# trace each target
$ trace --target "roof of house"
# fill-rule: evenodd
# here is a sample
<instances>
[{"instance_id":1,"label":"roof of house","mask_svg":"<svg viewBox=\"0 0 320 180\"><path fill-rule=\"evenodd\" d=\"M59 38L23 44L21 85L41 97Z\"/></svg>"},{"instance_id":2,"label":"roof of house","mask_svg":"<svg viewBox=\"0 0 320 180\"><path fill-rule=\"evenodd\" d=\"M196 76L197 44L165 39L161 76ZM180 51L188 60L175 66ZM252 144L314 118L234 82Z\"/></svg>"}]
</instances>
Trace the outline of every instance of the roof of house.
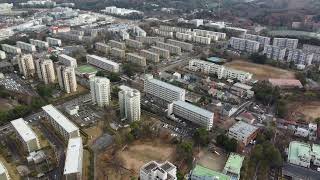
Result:
<instances>
[{"instance_id":1,"label":"roof of house","mask_svg":"<svg viewBox=\"0 0 320 180\"><path fill-rule=\"evenodd\" d=\"M230 177L222 173L215 171L212 170L202 166L198 165L196 165L196 166L192 171L192 175L199 177L212 177L219 178L219 180L230 180Z\"/></svg>"},{"instance_id":2,"label":"roof of house","mask_svg":"<svg viewBox=\"0 0 320 180\"><path fill-rule=\"evenodd\" d=\"M240 133L242 137L247 137L256 132L259 128L257 127L242 121L238 121L238 122L233 125L233 126L229 128L229 132L232 132L240 135Z\"/></svg>"},{"instance_id":3,"label":"roof of house","mask_svg":"<svg viewBox=\"0 0 320 180\"><path fill-rule=\"evenodd\" d=\"M303 86L299 80L295 79L271 79L267 80L274 86L285 87L297 87L302 88Z\"/></svg>"},{"instance_id":4,"label":"roof of house","mask_svg":"<svg viewBox=\"0 0 320 180\"><path fill-rule=\"evenodd\" d=\"M230 153L230 154L224 168L224 172L225 171L229 173L240 175L240 172L244 158L245 157L235 153Z\"/></svg>"}]
</instances>

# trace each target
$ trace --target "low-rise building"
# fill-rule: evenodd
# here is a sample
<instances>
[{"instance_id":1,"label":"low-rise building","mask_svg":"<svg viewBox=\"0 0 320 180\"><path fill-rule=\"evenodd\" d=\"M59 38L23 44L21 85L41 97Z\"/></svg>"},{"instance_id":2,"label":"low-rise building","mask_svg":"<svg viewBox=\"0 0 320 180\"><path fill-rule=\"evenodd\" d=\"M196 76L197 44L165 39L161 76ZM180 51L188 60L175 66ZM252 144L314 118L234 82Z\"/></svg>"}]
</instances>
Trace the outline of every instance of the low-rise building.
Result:
<instances>
[{"instance_id":1,"label":"low-rise building","mask_svg":"<svg viewBox=\"0 0 320 180\"><path fill-rule=\"evenodd\" d=\"M160 56L161 57L165 59L169 59L170 57L170 51L166 49L160 48L155 46L151 46L151 49L150 50L155 53L159 54Z\"/></svg>"},{"instance_id":2,"label":"low-rise building","mask_svg":"<svg viewBox=\"0 0 320 180\"><path fill-rule=\"evenodd\" d=\"M268 80L272 85L276 87L277 86L282 89L300 88L303 88L303 86L299 80L295 79L268 79Z\"/></svg>"},{"instance_id":3,"label":"low-rise building","mask_svg":"<svg viewBox=\"0 0 320 180\"><path fill-rule=\"evenodd\" d=\"M170 44L162 42L157 42L156 45L157 47L168 50L171 54L179 54L177 55L181 54L181 47L180 47Z\"/></svg>"},{"instance_id":4,"label":"low-rise building","mask_svg":"<svg viewBox=\"0 0 320 180\"><path fill-rule=\"evenodd\" d=\"M303 46L302 50L305 52L309 53L313 53L314 55L313 59L313 63L317 63L320 62L320 46L313 45L307 44L303 44Z\"/></svg>"},{"instance_id":5,"label":"low-rise building","mask_svg":"<svg viewBox=\"0 0 320 180\"><path fill-rule=\"evenodd\" d=\"M244 160L244 156L242 156L238 154L234 153L230 153L230 154L223 170L223 173L231 177L232 180L239 180L240 178L240 174L242 166L242 164Z\"/></svg>"},{"instance_id":6,"label":"low-rise building","mask_svg":"<svg viewBox=\"0 0 320 180\"><path fill-rule=\"evenodd\" d=\"M25 42L19 41L17 41L16 44L19 49L20 47L20 49L31 53L36 51L36 49L35 45L30 44Z\"/></svg>"},{"instance_id":7,"label":"low-rise building","mask_svg":"<svg viewBox=\"0 0 320 180\"><path fill-rule=\"evenodd\" d=\"M5 52L0 50L0 58L1 60L6 59L6 53Z\"/></svg>"},{"instance_id":8,"label":"low-rise building","mask_svg":"<svg viewBox=\"0 0 320 180\"><path fill-rule=\"evenodd\" d=\"M98 41L95 45L96 50L104 53L107 54L110 52L111 48L111 47L104 43L99 42Z\"/></svg>"},{"instance_id":9,"label":"low-rise building","mask_svg":"<svg viewBox=\"0 0 320 180\"><path fill-rule=\"evenodd\" d=\"M47 37L46 40L48 42L49 46L61 46L62 45L62 41L60 39L49 37Z\"/></svg>"},{"instance_id":10,"label":"low-rise building","mask_svg":"<svg viewBox=\"0 0 320 180\"><path fill-rule=\"evenodd\" d=\"M169 38L173 38L173 32L169 31L165 31L157 29L156 30L155 28L154 33L160 36L166 37Z\"/></svg>"},{"instance_id":11,"label":"low-rise building","mask_svg":"<svg viewBox=\"0 0 320 180\"><path fill-rule=\"evenodd\" d=\"M190 34L185 33L181 33L177 32L175 35L176 39L182 40L185 41L192 41L192 35Z\"/></svg>"},{"instance_id":12,"label":"low-rise building","mask_svg":"<svg viewBox=\"0 0 320 180\"><path fill-rule=\"evenodd\" d=\"M265 54L267 58L278 61L283 61L286 55L286 48L283 48L283 49L277 46L269 45L265 45L264 47L263 54Z\"/></svg>"},{"instance_id":13,"label":"low-rise building","mask_svg":"<svg viewBox=\"0 0 320 180\"><path fill-rule=\"evenodd\" d=\"M277 46L283 49L283 48L290 49L296 49L298 45L298 41L299 41L298 39L282 38L274 38L273 41L273 46Z\"/></svg>"},{"instance_id":14,"label":"low-rise building","mask_svg":"<svg viewBox=\"0 0 320 180\"><path fill-rule=\"evenodd\" d=\"M126 47L125 43L119 42L114 40L110 40L109 43L112 48L125 49Z\"/></svg>"},{"instance_id":15,"label":"low-rise building","mask_svg":"<svg viewBox=\"0 0 320 180\"><path fill-rule=\"evenodd\" d=\"M192 51L193 47L193 46L192 44L180 41L177 41L172 39L168 39L167 42L168 43L179 47L183 50L188 51Z\"/></svg>"},{"instance_id":16,"label":"low-rise building","mask_svg":"<svg viewBox=\"0 0 320 180\"><path fill-rule=\"evenodd\" d=\"M135 39L145 44L149 44L148 45L154 44L159 41L160 42L164 42L164 37L153 37L147 36L145 37L141 36L137 36Z\"/></svg>"},{"instance_id":17,"label":"low-rise building","mask_svg":"<svg viewBox=\"0 0 320 180\"><path fill-rule=\"evenodd\" d=\"M167 161L161 164L156 162L157 161L151 161L144 165L140 168L140 180L177 180L176 174L177 172L177 168L171 163Z\"/></svg>"},{"instance_id":18,"label":"low-rise building","mask_svg":"<svg viewBox=\"0 0 320 180\"><path fill-rule=\"evenodd\" d=\"M117 58L124 59L125 57L125 50L117 48L115 48L115 47L111 49L111 55Z\"/></svg>"},{"instance_id":19,"label":"low-rise building","mask_svg":"<svg viewBox=\"0 0 320 180\"><path fill-rule=\"evenodd\" d=\"M240 144L240 147L244 147L248 145L249 143L255 139L259 129L258 127L252 125L242 121L238 121L238 122L233 125L233 126L229 128L228 133L228 137L236 139Z\"/></svg>"},{"instance_id":20,"label":"low-rise building","mask_svg":"<svg viewBox=\"0 0 320 180\"><path fill-rule=\"evenodd\" d=\"M127 61L138 65L140 66L144 66L148 65L146 63L146 58L142 56L140 56L136 54L131 53L127 53Z\"/></svg>"},{"instance_id":21,"label":"low-rise building","mask_svg":"<svg viewBox=\"0 0 320 180\"><path fill-rule=\"evenodd\" d=\"M67 147L65 163L64 168L64 173L63 173L66 180L82 180L83 153L83 149L82 138L80 137L76 137L74 138L70 138L68 142L68 147Z\"/></svg>"},{"instance_id":22,"label":"low-rise building","mask_svg":"<svg viewBox=\"0 0 320 180\"><path fill-rule=\"evenodd\" d=\"M160 57L159 54L146 50L141 50L140 52L141 56L145 57L147 61L153 62L156 63L160 61L160 59L159 61Z\"/></svg>"},{"instance_id":23,"label":"low-rise building","mask_svg":"<svg viewBox=\"0 0 320 180\"><path fill-rule=\"evenodd\" d=\"M49 43L45 41L38 40L32 39L30 39L30 43L35 46L41 49L47 49L49 47Z\"/></svg>"},{"instance_id":24,"label":"low-rise building","mask_svg":"<svg viewBox=\"0 0 320 180\"><path fill-rule=\"evenodd\" d=\"M115 62L99 56L93 55L89 55L89 53L86 57L87 61L87 63L91 64L102 69L106 70L110 72L114 72L118 73L120 69L120 65L119 64Z\"/></svg>"},{"instance_id":25,"label":"low-rise building","mask_svg":"<svg viewBox=\"0 0 320 180\"><path fill-rule=\"evenodd\" d=\"M2 50L6 52L6 53L13 54L21 54L21 49L17 47L11 45L5 44L1 44Z\"/></svg>"},{"instance_id":26,"label":"low-rise building","mask_svg":"<svg viewBox=\"0 0 320 180\"><path fill-rule=\"evenodd\" d=\"M231 180L230 176L224 174L216 171L214 171L210 169L197 164L194 169L190 172L189 176L190 180L215 180L213 179L222 180Z\"/></svg>"},{"instance_id":27,"label":"low-rise building","mask_svg":"<svg viewBox=\"0 0 320 180\"><path fill-rule=\"evenodd\" d=\"M210 37L196 36L198 35L192 37L192 41L198 43L203 44L207 44L207 45L211 43L211 38Z\"/></svg>"}]
</instances>

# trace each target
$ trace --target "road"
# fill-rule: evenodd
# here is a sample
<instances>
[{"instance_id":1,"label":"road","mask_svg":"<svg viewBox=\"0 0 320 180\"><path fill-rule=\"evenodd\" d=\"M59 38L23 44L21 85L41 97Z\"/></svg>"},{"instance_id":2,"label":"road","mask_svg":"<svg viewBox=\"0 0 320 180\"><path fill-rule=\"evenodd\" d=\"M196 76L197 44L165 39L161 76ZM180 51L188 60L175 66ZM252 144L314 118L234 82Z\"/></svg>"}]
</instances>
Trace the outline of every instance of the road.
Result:
<instances>
[{"instance_id":1,"label":"road","mask_svg":"<svg viewBox=\"0 0 320 180\"><path fill-rule=\"evenodd\" d=\"M307 168L306 168L299 166L287 163L285 163L282 169L282 174L285 175L297 178L297 179L310 180L319 180L320 174L320 172Z\"/></svg>"}]
</instances>

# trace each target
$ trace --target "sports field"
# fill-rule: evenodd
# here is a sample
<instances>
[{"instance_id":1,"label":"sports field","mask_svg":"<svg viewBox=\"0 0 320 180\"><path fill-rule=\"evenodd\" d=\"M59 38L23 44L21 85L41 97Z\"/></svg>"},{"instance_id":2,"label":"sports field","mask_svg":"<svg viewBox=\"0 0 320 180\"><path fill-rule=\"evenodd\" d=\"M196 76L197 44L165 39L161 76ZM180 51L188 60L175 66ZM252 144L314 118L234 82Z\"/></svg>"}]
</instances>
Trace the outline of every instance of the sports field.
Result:
<instances>
[{"instance_id":1,"label":"sports field","mask_svg":"<svg viewBox=\"0 0 320 180\"><path fill-rule=\"evenodd\" d=\"M98 70L94 67L90 65L83 65L76 68L76 70L80 73L96 73L97 71Z\"/></svg>"}]
</instances>

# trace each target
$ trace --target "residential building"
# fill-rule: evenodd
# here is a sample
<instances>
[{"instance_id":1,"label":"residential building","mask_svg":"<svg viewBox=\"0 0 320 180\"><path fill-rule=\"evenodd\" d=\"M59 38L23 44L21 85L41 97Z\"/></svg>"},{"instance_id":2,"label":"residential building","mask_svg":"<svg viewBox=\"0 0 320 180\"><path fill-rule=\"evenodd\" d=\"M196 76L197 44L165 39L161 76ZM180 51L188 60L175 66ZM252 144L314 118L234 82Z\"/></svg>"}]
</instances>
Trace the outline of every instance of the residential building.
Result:
<instances>
[{"instance_id":1,"label":"residential building","mask_svg":"<svg viewBox=\"0 0 320 180\"><path fill-rule=\"evenodd\" d=\"M289 49L288 54L287 61L290 62L292 61L293 62L296 64L300 65L304 65L308 66L312 64L312 62L314 54L313 53L309 53L302 51L304 50L298 49Z\"/></svg>"},{"instance_id":2,"label":"residential building","mask_svg":"<svg viewBox=\"0 0 320 180\"><path fill-rule=\"evenodd\" d=\"M150 52L151 51L160 55L160 57L164 58L165 59L169 59L170 57L170 51L166 49L160 48L155 46L151 46Z\"/></svg>"},{"instance_id":3,"label":"residential building","mask_svg":"<svg viewBox=\"0 0 320 180\"><path fill-rule=\"evenodd\" d=\"M204 30L198 29L193 29L193 32L197 33L196 34L196 35L205 37L209 37L207 36L210 35L218 36L218 40L222 40L226 39L226 33L218 32Z\"/></svg>"},{"instance_id":4,"label":"residential building","mask_svg":"<svg viewBox=\"0 0 320 180\"><path fill-rule=\"evenodd\" d=\"M267 45L270 45L271 39L270 37L261 36L252 34L245 34L244 38L249 40L256 41L260 43L261 47L263 47Z\"/></svg>"},{"instance_id":5,"label":"residential building","mask_svg":"<svg viewBox=\"0 0 320 180\"><path fill-rule=\"evenodd\" d=\"M121 119L125 119L129 121L130 122L139 121L141 116L140 97L140 92L137 90L123 85L119 87L120 89L120 91L118 93L119 101L120 113Z\"/></svg>"},{"instance_id":6,"label":"residential building","mask_svg":"<svg viewBox=\"0 0 320 180\"><path fill-rule=\"evenodd\" d=\"M107 14L115 15L124 16L128 16L132 14L132 13L143 14L143 12L135 10L122 8L118 8L116 6L112 6L108 7L105 7L105 9L101 11Z\"/></svg>"},{"instance_id":7,"label":"residential building","mask_svg":"<svg viewBox=\"0 0 320 180\"><path fill-rule=\"evenodd\" d=\"M186 92L185 89L183 89L165 82L155 79L154 79L152 75L148 74L145 76L144 85L144 92L148 95L158 98L162 100L166 103L172 103L173 101L177 101L179 100L184 101Z\"/></svg>"},{"instance_id":8,"label":"residential building","mask_svg":"<svg viewBox=\"0 0 320 180\"><path fill-rule=\"evenodd\" d=\"M204 25L203 19L192 19L194 20L190 20L189 23L193 24L197 27L202 26L200 25Z\"/></svg>"},{"instance_id":9,"label":"residential building","mask_svg":"<svg viewBox=\"0 0 320 180\"><path fill-rule=\"evenodd\" d=\"M265 54L268 59L270 59L278 61L284 61L284 59L286 55L286 48L283 48L283 49L277 46L269 45L265 45L264 47L263 54Z\"/></svg>"},{"instance_id":10,"label":"residential building","mask_svg":"<svg viewBox=\"0 0 320 180\"><path fill-rule=\"evenodd\" d=\"M301 82L299 80L295 79L268 79L268 80L272 85L276 87L277 86L282 89L286 89L299 88L303 88L303 86Z\"/></svg>"},{"instance_id":11,"label":"residential building","mask_svg":"<svg viewBox=\"0 0 320 180\"><path fill-rule=\"evenodd\" d=\"M258 132L259 128L255 126L242 121L237 121L233 126L229 128L228 133L228 137L236 139L240 144L241 149L242 148L246 146L252 141L254 140Z\"/></svg>"},{"instance_id":12,"label":"residential building","mask_svg":"<svg viewBox=\"0 0 320 180\"><path fill-rule=\"evenodd\" d=\"M38 40L32 39L30 39L30 43L35 46L41 49L47 49L49 47L49 43L45 41Z\"/></svg>"},{"instance_id":13,"label":"residential building","mask_svg":"<svg viewBox=\"0 0 320 180\"><path fill-rule=\"evenodd\" d=\"M240 175L242 164L244 160L244 156L242 156L238 154L234 153L230 153L230 154L223 170L223 173L231 177L232 180L238 180L240 179Z\"/></svg>"},{"instance_id":14,"label":"residential building","mask_svg":"<svg viewBox=\"0 0 320 180\"><path fill-rule=\"evenodd\" d=\"M124 59L125 57L125 50L114 47L114 48L111 49L111 56L113 56L117 58Z\"/></svg>"},{"instance_id":15,"label":"residential building","mask_svg":"<svg viewBox=\"0 0 320 180\"><path fill-rule=\"evenodd\" d=\"M54 65L52 60L50 59L36 59L35 61L35 65L37 70L38 78L44 82L45 84L49 84L54 83L56 78L54 70Z\"/></svg>"},{"instance_id":16,"label":"residential building","mask_svg":"<svg viewBox=\"0 0 320 180\"><path fill-rule=\"evenodd\" d=\"M214 171L210 169L197 164L194 169L190 172L189 177L190 180L215 180L213 179L222 180L231 180L230 176L224 174L216 171Z\"/></svg>"},{"instance_id":17,"label":"residential building","mask_svg":"<svg viewBox=\"0 0 320 180\"><path fill-rule=\"evenodd\" d=\"M193 47L193 46L192 44L180 41L177 41L172 39L168 39L167 42L168 43L179 47L183 50L188 51L192 51Z\"/></svg>"},{"instance_id":18,"label":"residential building","mask_svg":"<svg viewBox=\"0 0 320 180\"><path fill-rule=\"evenodd\" d=\"M47 37L46 40L48 42L49 46L61 46L62 45L62 41L59 39L54 38L50 37Z\"/></svg>"},{"instance_id":19,"label":"residential building","mask_svg":"<svg viewBox=\"0 0 320 180\"><path fill-rule=\"evenodd\" d=\"M122 38L122 40L130 39L130 37L129 33L125 30L120 30L119 33Z\"/></svg>"},{"instance_id":20,"label":"residential building","mask_svg":"<svg viewBox=\"0 0 320 180\"><path fill-rule=\"evenodd\" d=\"M170 44L162 42L156 42L156 46L160 48L168 50L170 53L175 54L181 54L181 47L180 47Z\"/></svg>"},{"instance_id":21,"label":"residential building","mask_svg":"<svg viewBox=\"0 0 320 180\"><path fill-rule=\"evenodd\" d=\"M168 105L168 116L174 115L175 116L179 118L184 118L182 119L190 121L196 124L206 128L208 130L210 130L211 129L213 125L214 113L211 112L194 105L191 104L181 100L179 101L173 101L173 103Z\"/></svg>"},{"instance_id":22,"label":"residential building","mask_svg":"<svg viewBox=\"0 0 320 180\"><path fill-rule=\"evenodd\" d=\"M136 54L131 53L127 53L127 61L132 63L135 64L139 65L140 66L144 66L148 65L146 63L146 58L142 56L140 56Z\"/></svg>"},{"instance_id":23,"label":"residential building","mask_svg":"<svg viewBox=\"0 0 320 180\"><path fill-rule=\"evenodd\" d=\"M0 50L0 58L1 60L6 59L6 53L5 52Z\"/></svg>"},{"instance_id":24,"label":"residential building","mask_svg":"<svg viewBox=\"0 0 320 180\"><path fill-rule=\"evenodd\" d=\"M58 133L63 137L65 141L67 141L71 138L80 137L80 132L78 127L74 124L51 104L47 105L42 107L46 117L49 121L49 122Z\"/></svg>"},{"instance_id":25,"label":"residential building","mask_svg":"<svg viewBox=\"0 0 320 180\"><path fill-rule=\"evenodd\" d=\"M307 44L303 44L303 46L302 50L305 52L310 53L314 53L313 62L313 63L317 63L320 62L320 46L313 45Z\"/></svg>"},{"instance_id":26,"label":"residential building","mask_svg":"<svg viewBox=\"0 0 320 180\"><path fill-rule=\"evenodd\" d=\"M6 53L13 54L21 54L21 49L17 47L11 45L5 44L1 44L2 50L6 52Z\"/></svg>"},{"instance_id":27,"label":"residential building","mask_svg":"<svg viewBox=\"0 0 320 180\"><path fill-rule=\"evenodd\" d=\"M111 99L110 92L111 94L110 87L110 81L109 79L104 77L99 77L98 76L90 78L90 88L92 100L93 103L98 105L99 107L103 107L109 105Z\"/></svg>"},{"instance_id":28,"label":"residential building","mask_svg":"<svg viewBox=\"0 0 320 180\"><path fill-rule=\"evenodd\" d=\"M177 180L176 174L177 172L177 168L171 163L167 161L161 164L156 162L157 161L151 161L144 165L140 168L140 180Z\"/></svg>"},{"instance_id":29,"label":"residential building","mask_svg":"<svg viewBox=\"0 0 320 180\"><path fill-rule=\"evenodd\" d=\"M128 47L140 49L144 47L143 46L142 42L141 42L137 40L130 39L126 39L125 42L125 43Z\"/></svg>"},{"instance_id":30,"label":"residential building","mask_svg":"<svg viewBox=\"0 0 320 180\"><path fill-rule=\"evenodd\" d=\"M91 64L100 68L106 70L110 72L114 72L118 73L120 69L120 65L117 63L113 61L106 59L106 58L94 55L89 55L89 53L86 57L87 61L87 63Z\"/></svg>"},{"instance_id":31,"label":"residential building","mask_svg":"<svg viewBox=\"0 0 320 180\"><path fill-rule=\"evenodd\" d=\"M133 31L136 35L137 36L146 37L147 33L141 28L138 26L134 26Z\"/></svg>"},{"instance_id":32,"label":"residential building","mask_svg":"<svg viewBox=\"0 0 320 180\"><path fill-rule=\"evenodd\" d=\"M160 28L159 29L163 31L179 32L183 33L190 32L191 32L191 29L187 28L179 27L170 26L160 25Z\"/></svg>"},{"instance_id":33,"label":"residential building","mask_svg":"<svg viewBox=\"0 0 320 180\"><path fill-rule=\"evenodd\" d=\"M149 61L155 63L159 62L160 61L160 57L159 54L146 50L141 50L140 52L141 56L145 57L147 61Z\"/></svg>"},{"instance_id":34,"label":"residential building","mask_svg":"<svg viewBox=\"0 0 320 180\"><path fill-rule=\"evenodd\" d=\"M10 180L11 178L10 177L7 169L1 161L0 162L0 179L3 180Z\"/></svg>"},{"instance_id":35,"label":"residential building","mask_svg":"<svg viewBox=\"0 0 320 180\"><path fill-rule=\"evenodd\" d=\"M17 59L20 73L27 78L29 77L33 77L35 73L35 67L32 55L30 54L26 54L22 55L18 58Z\"/></svg>"},{"instance_id":36,"label":"residential building","mask_svg":"<svg viewBox=\"0 0 320 180\"><path fill-rule=\"evenodd\" d=\"M234 37L232 37L229 42L232 48L237 50L244 51L250 53L257 53L259 50L260 44L259 42L246 39Z\"/></svg>"},{"instance_id":37,"label":"residential building","mask_svg":"<svg viewBox=\"0 0 320 180\"><path fill-rule=\"evenodd\" d=\"M66 92L66 93L70 93L78 91L77 90L77 83L76 79L75 70L73 67L63 66L65 65L59 65L59 63L56 67L57 76L60 88Z\"/></svg>"},{"instance_id":38,"label":"residential building","mask_svg":"<svg viewBox=\"0 0 320 180\"><path fill-rule=\"evenodd\" d=\"M162 42L164 42L164 38L162 37L153 37L147 36L145 37L141 36L137 36L135 39L145 44L149 44L148 45L154 44L159 41Z\"/></svg>"},{"instance_id":39,"label":"residential building","mask_svg":"<svg viewBox=\"0 0 320 180\"><path fill-rule=\"evenodd\" d=\"M77 67L77 60L74 58L64 54L59 54L58 57L60 63L66 66L69 66L75 68Z\"/></svg>"},{"instance_id":40,"label":"residential building","mask_svg":"<svg viewBox=\"0 0 320 180\"><path fill-rule=\"evenodd\" d=\"M75 138L70 138L68 142L68 147L67 147L65 163L64 168L64 173L63 173L66 180L82 180L82 176L83 156L83 149L82 138L80 137L73 137Z\"/></svg>"},{"instance_id":41,"label":"residential building","mask_svg":"<svg viewBox=\"0 0 320 180\"><path fill-rule=\"evenodd\" d=\"M15 130L16 134L17 135L25 150L30 153L36 151L40 149L40 144L37 136L35 133L27 124L22 118L21 118L11 121L11 124Z\"/></svg>"},{"instance_id":42,"label":"residential building","mask_svg":"<svg viewBox=\"0 0 320 180\"><path fill-rule=\"evenodd\" d=\"M274 38L273 41L273 46L277 46L283 49L283 48L290 49L296 49L298 45L298 39L282 38Z\"/></svg>"},{"instance_id":43,"label":"residential building","mask_svg":"<svg viewBox=\"0 0 320 180\"><path fill-rule=\"evenodd\" d=\"M98 41L95 45L96 50L104 53L107 54L110 52L111 48L111 47L104 43L99 42Z\"/></svg>"},{"instance_id":44,"label":"residential building","mask_svg":"<svg viewBox=\"0 0 320 180\"><path fill-rule=\"evenodd\" d=\"M192 41L198 43L202 44L206 44L207 45L211 43L211 38L210 37L196 36L198 35L192 37Z\"/></svg>"},{"instance_id":45,"label":"residential building","mask_svg":"<svg viewBox=\"0 0 320 180\"><path fill-rule=\"evenodd\" d=\"M125 43L122 43L114 40L110 40L109 43L112 48L125 49L126 47Z\"/></svg>"},{"instance_id":46,"label":"residential building","mask_svg":"<svg viewBox=\"0 0 320 180\"><path fill-rule=\"evenodd\" d=\"M36 51L36 49L35 45L34 45L20 41L17 41L16 43L17 47L21 49L22 50L24 50L31 53Z\"/></svg>"},{"instance_id":47,"label":"residential building","mask_svg":"<svg viewBox=\"0 0 320 180\"><path fill-rule=\"evenodd\" d=\"M310 167L311 159L312 159L311 155L312 149L310 144L305 143L296 141L292 141L289 146L288 153L288 163L294 164L300 166L308 168Z\"/></svg>"},{"instance_id":48,"label":"residential building","mask_svg":"<svg viewBox=\"0 0 320 180\"><path fill-rule=\"evenodd\" d=\"M157 29L156 30L155 28L154 33L160 36L166 37L169 38L173 38L173 32L169 31L165 31Z\"/></svg>"},{"instance_id":49,"label":"residential building","mask_svg":"<svg viewBox=\"0 0 320 180\"><path fill-rule=\"evenodd\" d=\"M185 33L181 33L177 32L175 35L176 38L180 40L187 41L192 41L192 35L190 34Z\"/></svg>"}]
</instances>

